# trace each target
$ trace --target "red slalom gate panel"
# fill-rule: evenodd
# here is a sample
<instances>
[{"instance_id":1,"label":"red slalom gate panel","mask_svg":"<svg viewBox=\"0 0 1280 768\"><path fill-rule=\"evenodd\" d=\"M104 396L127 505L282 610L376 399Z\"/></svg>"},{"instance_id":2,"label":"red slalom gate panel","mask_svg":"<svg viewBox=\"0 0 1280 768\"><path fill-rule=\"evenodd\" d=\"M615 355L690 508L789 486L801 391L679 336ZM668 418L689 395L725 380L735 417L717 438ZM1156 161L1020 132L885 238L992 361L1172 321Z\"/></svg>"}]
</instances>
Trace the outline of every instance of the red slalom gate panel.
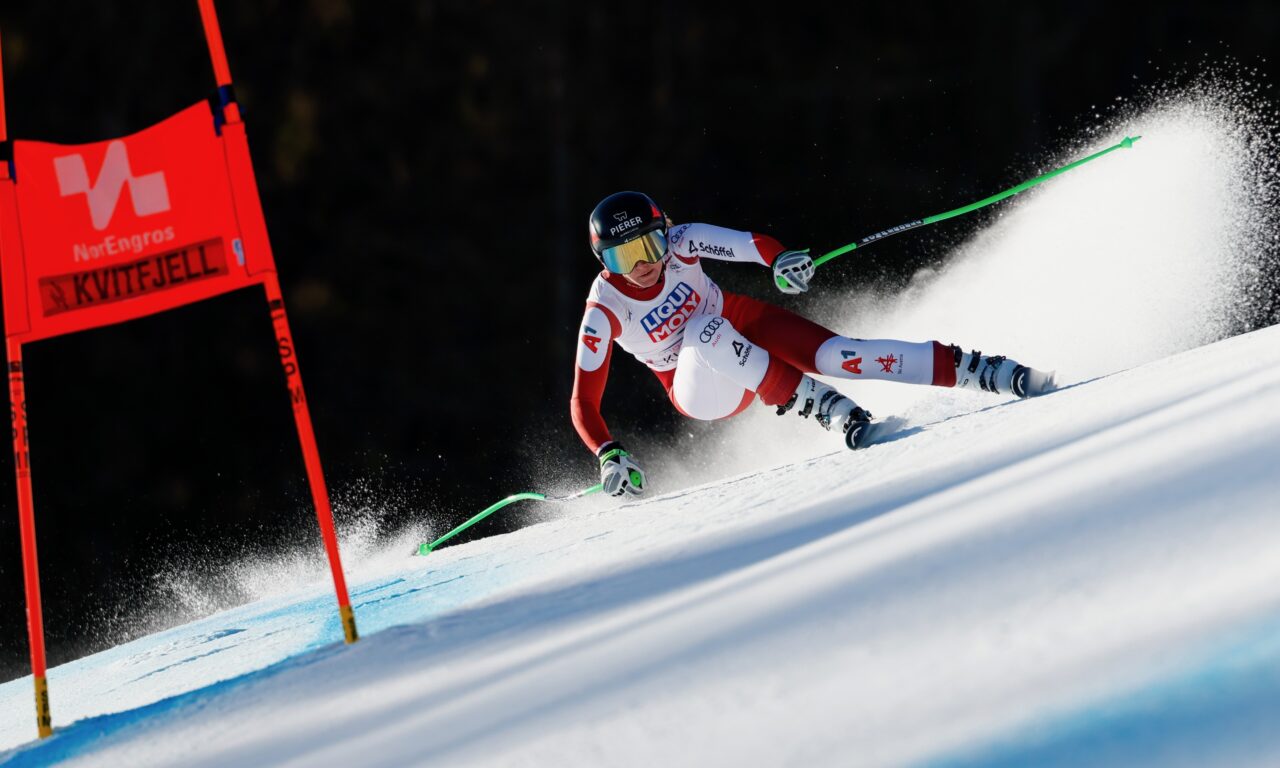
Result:
<instances>
[{"instance_id":1,"label":"red slalom gate panel","mask_svg":"<svg viewBox=\"0 0 1280 768\"><path fill-rule=\"evenodd\" d=\"M150 128L122 139L72 146L29 141L13 141L19 231L4 229L3 259L5 323L8 338L24 343L144 316L261 282L262 273L275 270L265 241L248 247L241 233L227 167L227 153L210 105L203 101Z\"/></svg>"},{"instance_id":2,"label":"red slalom gate panel","mask_svg":"<svg viewBox=\"0 0 1280 768\"><path fill-rule=\"evenodd\" d=\"M33 141L8 141L2 69L0 73L0 261L23 568L38 736L52 734L40 597L22 349L26 343L146 316L248 286L261 285L268 304L317 518L331 570L345 640L350 644L358 635L343 572L328 493L260 203L245 132L231 88L230 75L212 0L197 0L218 86L216 99L192 106L156 125L126 137L82 145L63 145Z\"/></svg>"}]
</instances>

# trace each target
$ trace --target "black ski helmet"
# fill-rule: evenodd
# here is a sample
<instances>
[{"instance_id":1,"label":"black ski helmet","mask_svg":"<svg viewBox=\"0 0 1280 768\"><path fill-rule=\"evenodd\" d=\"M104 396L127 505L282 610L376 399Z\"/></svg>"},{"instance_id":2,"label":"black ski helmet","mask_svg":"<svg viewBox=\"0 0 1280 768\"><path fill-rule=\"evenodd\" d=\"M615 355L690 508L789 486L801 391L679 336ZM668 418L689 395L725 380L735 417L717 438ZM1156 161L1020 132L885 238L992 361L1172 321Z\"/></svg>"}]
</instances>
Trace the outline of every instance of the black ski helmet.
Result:
<instances>
[{"instance_id":1,"label":"black ski helmet","mask_svg":"<svg viewBox=\"0 0 1280 768\"><path fill-rule=\"evenodd\" d=\"M622 191L610 195L598 203L590 215L589 232L591 248L608 271L626 274L640 261L657 261L665 255L666 215L648 195L633 191ZM619 247L655 232L659 234L645 238L645 242L623 249ZM653 258L656 249L658 258Z\"/></svg>"}]
</instances>

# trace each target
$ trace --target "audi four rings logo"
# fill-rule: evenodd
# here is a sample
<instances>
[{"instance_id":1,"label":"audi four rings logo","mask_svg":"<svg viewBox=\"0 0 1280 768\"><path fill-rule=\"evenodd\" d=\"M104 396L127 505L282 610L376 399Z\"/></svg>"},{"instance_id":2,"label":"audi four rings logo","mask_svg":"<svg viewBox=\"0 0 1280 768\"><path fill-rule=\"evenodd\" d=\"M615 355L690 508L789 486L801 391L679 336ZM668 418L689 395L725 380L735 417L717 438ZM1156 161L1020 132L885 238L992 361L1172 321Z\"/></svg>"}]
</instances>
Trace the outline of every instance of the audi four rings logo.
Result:
<instances>
[{"instance_id":1,"label":"audi four rings logo","mask_svg":"<svg viewBox=\"0 0 1280 768\"><path fill-rule=\"evenodd\" d=\"M699 338L702 343L710 343L716 331L720 328L724 321L723 317L716 317L707 323L702 332L700 333Z\"/></svg>"}]
</instances>

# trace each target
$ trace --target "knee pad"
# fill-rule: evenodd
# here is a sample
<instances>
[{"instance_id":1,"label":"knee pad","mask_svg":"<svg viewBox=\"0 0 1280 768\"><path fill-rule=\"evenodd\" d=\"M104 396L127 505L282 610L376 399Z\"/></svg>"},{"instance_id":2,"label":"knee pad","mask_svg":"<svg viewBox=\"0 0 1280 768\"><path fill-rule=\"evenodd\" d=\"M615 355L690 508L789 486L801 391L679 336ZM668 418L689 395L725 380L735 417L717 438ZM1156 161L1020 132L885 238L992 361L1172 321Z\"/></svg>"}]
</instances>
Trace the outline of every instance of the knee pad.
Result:
<instances>
[{"instance_id":1,"label":"knee pad","mask_svg":"<svg viewBox=\"0 0 1280 768\"><path fill-rule=\"evenodd\" d=\"M686 356L696 358L698 366L706 368L733 381L743 388L754 391L758 388L769 365L769 353L741 335L727 319L721 316L704 316L691 321L686 328L679 366L686 367L693 362L685 363Z\"/></svg>"}]
</instances>

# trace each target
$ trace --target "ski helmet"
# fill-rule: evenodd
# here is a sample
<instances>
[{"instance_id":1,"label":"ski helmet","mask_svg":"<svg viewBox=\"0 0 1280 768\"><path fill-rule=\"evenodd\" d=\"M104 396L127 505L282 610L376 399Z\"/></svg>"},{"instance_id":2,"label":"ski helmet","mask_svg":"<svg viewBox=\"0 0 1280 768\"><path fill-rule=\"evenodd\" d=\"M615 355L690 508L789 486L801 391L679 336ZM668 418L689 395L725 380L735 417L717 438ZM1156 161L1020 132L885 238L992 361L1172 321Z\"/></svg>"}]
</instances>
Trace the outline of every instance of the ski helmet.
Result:
<instances>
[{"instance_id":1,"label":"ski helmet","mask_svg":"<svg viewBox=\"0 0 1280 768\"><path fill-rule=\"evenodd\" d=\"M609 272L622 275L630 273L638 264L661 261L666 255L667 247L666 237L667 227L666 216L650 197L640 192L624 191L612 194L601 201L592 212L589 221L589 234L593 252Z\"/></svg>"}]
</instances>

